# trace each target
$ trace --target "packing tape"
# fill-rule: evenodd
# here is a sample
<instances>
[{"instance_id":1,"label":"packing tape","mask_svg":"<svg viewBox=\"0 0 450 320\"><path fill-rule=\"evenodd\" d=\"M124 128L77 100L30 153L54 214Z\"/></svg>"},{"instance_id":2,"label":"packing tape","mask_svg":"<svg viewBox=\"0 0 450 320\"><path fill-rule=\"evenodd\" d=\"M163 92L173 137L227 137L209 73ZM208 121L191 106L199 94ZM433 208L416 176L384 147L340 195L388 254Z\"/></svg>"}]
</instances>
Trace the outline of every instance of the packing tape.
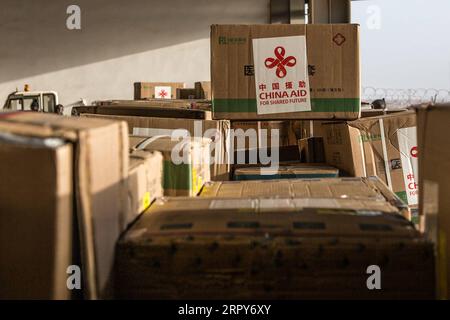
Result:
<instances>
[{"instance_id":1,"label":"packing tape","mask_svg":"<svg viewBox=\"0 0 450 320\"><path fill-rule=\"evenodd\" d=\"M383 157L385 163L385 167L386 177L388 187L392 190L392 182L390 170L390 166L387 151L386 138L385 136L384 123L383 119L379 119L380 129L382 147Z\"/></svg>"},{"instance_id":2,"label":"packing tape","mask_svg":"<svg viewBox=\"0 0 450 320\"><path fill-rule=\"evenodd\" d=\"M361 130L360 132L358 128L358 130L360 133L360 137L359 141L360 145L360 149L362 158L363 176L366 177L367 177L366 162L365 151L364 147L363 138L361 134Z\"/></svg>"}]
</instances>

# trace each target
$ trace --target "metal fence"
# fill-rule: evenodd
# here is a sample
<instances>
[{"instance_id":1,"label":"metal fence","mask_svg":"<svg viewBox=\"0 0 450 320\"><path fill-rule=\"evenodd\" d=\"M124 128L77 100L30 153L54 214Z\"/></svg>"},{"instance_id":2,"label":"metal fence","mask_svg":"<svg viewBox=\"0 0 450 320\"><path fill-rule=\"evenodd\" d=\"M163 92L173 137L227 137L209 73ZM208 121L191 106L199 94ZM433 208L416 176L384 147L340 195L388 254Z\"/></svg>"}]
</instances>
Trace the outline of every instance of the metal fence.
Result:
<instances>
[{"instance_id":1,"label":"metal fence","mask_svg":"<svg viewBox=\"0 0 450 320\"><path fill-rule=\"evenodd\" d=\"M385 99L387 105L407 106L410 105L431 102L439 103L446 102L450 102L450 90L440 89L401 89L385 88L363 87L362 96L363 101L370 102L377 99Z\"/></svg>"}]
</instances>

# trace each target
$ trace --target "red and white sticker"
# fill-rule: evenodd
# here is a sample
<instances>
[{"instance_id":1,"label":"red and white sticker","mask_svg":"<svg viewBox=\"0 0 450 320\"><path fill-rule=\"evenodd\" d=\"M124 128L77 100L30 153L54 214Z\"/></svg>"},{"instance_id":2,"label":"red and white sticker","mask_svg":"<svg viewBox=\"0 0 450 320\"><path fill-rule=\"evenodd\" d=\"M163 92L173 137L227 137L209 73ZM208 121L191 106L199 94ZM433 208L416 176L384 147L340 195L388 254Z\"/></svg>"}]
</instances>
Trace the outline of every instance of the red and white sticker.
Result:
<instances>
[{"instance_id":1,"label":"red and white sticker","mask_svg":"<svg viewBox=\"0 0 450 320\"><path fill-rule=\"evenodd\" d=\"M162 99L171 99L171 87L169 86L155 86L155 98Z\"/></svg>"},{"instance_id":2,"label":"red and white sticker","mask_svg":"<svg viewBox=\"0 0 450 320\"><path fill-rule=\"evenodd\" d=\"M419 181L418 172L418 155L419 157L417 146L417 132L416 127L410 127L406 128L398 129L397 134L399 145L399 149L401 157L402 166L405 188L408 204L409 205L414 205L418 204L418 179Z\"/></svg>"},{"instance_id":3,"label":"red and white sticker","mask_svg":"<svg viewBox=\"0 0 450 320\"><path fill-rule=\"evenodd\" d=\"M289 112L310 111L311 109L307 57L305 36L292 36L290 37L267 38L253 39L253 54L255 70L255 82L257 102L257 114L268 114Z\"/></svg>"}]
</instances>

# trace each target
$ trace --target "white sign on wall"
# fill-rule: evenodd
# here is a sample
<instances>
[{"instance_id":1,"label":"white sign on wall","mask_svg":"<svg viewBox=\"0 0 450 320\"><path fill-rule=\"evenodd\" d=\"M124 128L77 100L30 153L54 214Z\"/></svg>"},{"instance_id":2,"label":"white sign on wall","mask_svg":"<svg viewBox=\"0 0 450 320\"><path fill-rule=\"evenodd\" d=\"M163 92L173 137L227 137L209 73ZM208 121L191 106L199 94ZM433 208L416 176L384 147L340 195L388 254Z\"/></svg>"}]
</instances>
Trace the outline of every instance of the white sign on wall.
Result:
<instances>
[{"instance_id":1,"label":"white sign on wall","mask_svg":"<svg viewBox=\"0 0 450 320\"><path fill-rule=\"evenodd\" d=\"M305 36L291 36L289 37L281 37L253 39L253 53L255 72L255 81L257 105L257 114L264 114L306 111L311 110L306 43Z\"/></svg>"}]
</instances>

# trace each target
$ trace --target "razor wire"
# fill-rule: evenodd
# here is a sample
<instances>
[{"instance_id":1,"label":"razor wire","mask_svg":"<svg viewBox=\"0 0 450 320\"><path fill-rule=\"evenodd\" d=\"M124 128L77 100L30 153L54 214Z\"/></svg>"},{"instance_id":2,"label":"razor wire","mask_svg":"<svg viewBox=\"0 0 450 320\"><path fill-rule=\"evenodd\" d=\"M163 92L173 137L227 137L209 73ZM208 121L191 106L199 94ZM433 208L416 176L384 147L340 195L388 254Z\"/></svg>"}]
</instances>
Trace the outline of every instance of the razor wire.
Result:
<instances>
[{"instance_id":1,"label":"razor wire","mask_svg":"<svg viewBox=\"0 0 450 320\"><path fill-rule=\"evenodd\" d=\"M363 87L362 96L363 101L370 103L378 99L385 99L387 105L407 106L417 104L433 102L438 103L450 102L450 90L442 89L425 89L421 88L417 89L403 89L385 88Z\"/></svg>"}]
</instances>

